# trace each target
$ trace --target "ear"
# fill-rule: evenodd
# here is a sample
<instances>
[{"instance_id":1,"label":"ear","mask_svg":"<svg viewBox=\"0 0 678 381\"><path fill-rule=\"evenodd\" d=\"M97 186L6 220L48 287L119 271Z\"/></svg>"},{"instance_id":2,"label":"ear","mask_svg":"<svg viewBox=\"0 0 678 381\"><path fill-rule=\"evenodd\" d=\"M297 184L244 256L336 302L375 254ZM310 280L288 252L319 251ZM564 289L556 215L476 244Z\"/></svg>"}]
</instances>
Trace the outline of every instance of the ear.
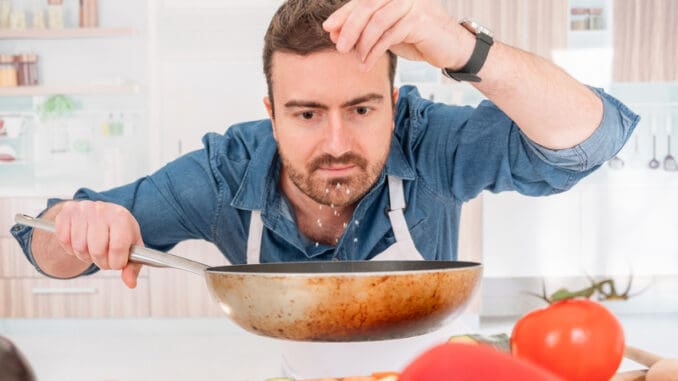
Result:
<instances>
[{"instance_id":1,"label":"ear","mask_svg":"<svg viewBox=\"0 0 678 381\"><path fill-rule=\"evenodd\" d=\"M267 96L263 98L263 102L272 124L273 135L277 142L277 136L276 131L275 120L273 114L273 106L268 96Z\"/></svg>"}]
</instances>

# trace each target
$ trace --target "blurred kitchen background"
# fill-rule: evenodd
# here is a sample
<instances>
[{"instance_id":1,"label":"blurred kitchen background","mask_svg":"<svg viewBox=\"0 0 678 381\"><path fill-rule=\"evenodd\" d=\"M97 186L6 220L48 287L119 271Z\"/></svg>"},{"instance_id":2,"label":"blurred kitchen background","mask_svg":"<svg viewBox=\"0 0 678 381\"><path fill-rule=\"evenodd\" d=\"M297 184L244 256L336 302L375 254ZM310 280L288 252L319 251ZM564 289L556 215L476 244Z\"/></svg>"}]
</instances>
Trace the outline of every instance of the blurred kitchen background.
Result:
<instances>
[{"instance_id":1,"label":"blurred kitchen background","mask_svg":"<svg viewBox=\"0 0 678 381\"><path fill-rule=\"evenodd\" d=\"M223 132L233 123L267 117L262 102L266 90L261 61L264 31L280 0L0 0L0 319L0 331L33 334L31 327L59 327L76 332L97 331L95 318L127 318L136 323L152 318L200 318L206 333L224 325L225 318L210 300L201 278L171 270L144 269L137 290L128 291L113 271L84 279L57 281L41 277L26 261L9 232L15 212L38 214L49 197L69 198L81 185L101 191L150 173L180 155L201 147L201 136L210 131ZM619 314L678 314L678 164L671 153L678 153L678 0L446 0L447 8L454 17L473 17L494 31L497 39L551 59L581 81L612 93L643 117L629 143L613 160L565 194L533 199L513 193L485 193L465 207L459 258L482 261L485 266L483 286L470 310L478 317L515 316L543 304L525 291L540 292L543 280L550 291L562 286L585 288L589 277L614 279L621 294L632 277L631 300L608 305ZM428 65L400 60L396 83L417 85L422 95L438 102L476 105L483 97L469 85L450 82ZM215 266L225 262L213 246L199 242L186 242L172 251ZM191 324L189 320L153 319L150 334ZM256 352L268 343L249 347L254 359L241 354L244 362L256 367ZM125 331L129 328L115 319L108 327ZM24 320L37 318L70 318L66 320ZM59 375L56 363L49 371Z\"/></svg>"}]
</instances>

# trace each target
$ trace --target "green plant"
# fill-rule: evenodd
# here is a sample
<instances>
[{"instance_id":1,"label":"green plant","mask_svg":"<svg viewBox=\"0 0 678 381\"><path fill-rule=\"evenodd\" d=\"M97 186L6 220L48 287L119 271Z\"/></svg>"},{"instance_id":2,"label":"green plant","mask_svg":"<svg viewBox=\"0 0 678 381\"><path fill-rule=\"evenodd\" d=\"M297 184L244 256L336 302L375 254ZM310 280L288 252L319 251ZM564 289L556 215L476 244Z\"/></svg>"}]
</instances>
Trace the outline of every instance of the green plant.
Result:
<instances>
[{"instance_id":1,"label":"green plant","mask_svg":"<svg viewBox=\"0 0 678 381\"><path fill-rule=\"evenodd\" d=\"M76 109L74 101L69 97L61 95L50 96L45 102L37 106L37 111L41 121L69 116Z\"/></svg>"}]
</instances>

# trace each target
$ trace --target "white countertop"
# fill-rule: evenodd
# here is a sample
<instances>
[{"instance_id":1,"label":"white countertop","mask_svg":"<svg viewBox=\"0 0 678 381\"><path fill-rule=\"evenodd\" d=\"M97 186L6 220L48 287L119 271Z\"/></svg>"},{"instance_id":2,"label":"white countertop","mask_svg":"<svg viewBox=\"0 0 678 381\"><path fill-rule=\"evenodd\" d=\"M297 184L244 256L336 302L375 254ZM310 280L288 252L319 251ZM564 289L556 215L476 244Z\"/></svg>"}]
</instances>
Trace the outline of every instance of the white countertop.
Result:
<instances>
[{"instance_id":1,"label":"white countertop","mask_svg":"<svg viewBox=\"0 0 678 381\"><path fill-rule=\"evenodd\" d=\"M280 376L280 341L248 334L225 319L54 319L32 320L22 319L0 320L0 334L9 338L24 352L41 381L86 381L197 380L262 381L270 377ZM678 357L678 314L620 316L628 343L666 357ZM482 318L479 334L509 333L516 318ZM620 370L640 369L642 367L625 359Z\"/></svg>"}]
</instances>

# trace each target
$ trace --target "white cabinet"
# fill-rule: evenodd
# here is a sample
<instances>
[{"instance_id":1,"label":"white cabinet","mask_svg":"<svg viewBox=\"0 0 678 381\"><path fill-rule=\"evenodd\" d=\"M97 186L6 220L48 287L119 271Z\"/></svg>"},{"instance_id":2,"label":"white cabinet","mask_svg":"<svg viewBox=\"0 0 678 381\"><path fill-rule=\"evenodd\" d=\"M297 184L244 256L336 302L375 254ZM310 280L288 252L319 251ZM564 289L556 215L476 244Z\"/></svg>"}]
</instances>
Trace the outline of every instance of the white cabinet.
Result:
<instances>
[{"instance_id":1,"label":"white cabinet","mask_svg":"<svg viewBox=\"0 0 678 381\"><path fill-rule=\"evenodd\" d=\"M28 194L40 196L71 195L80 185L101 189L114 182L129 181L148 171L148 160L144 147L140 145L147 137L146 103L147 65L146 2L133 0L98 1L100 28L77 28L78 2L64 2L65 28L60 30L48 29L42 30L30 29L22 30L0 30L0 52L12 54L35 53L38 57L39 82L37 86L23 86L0 89L0 118L20 116L26 120L21 136L13 140L0 136L0 146L11 146L16 152L17 162L0 162L0 196L24 196ZM63 101L61 107L53 107L54 96ZM13 6L29 8L14 0ZM114 123L121 129L108 129ZM51 113L53 118L44 117Z\"/></svg>"},{"instance_id":2,"label":"white cabinet","mask_svg":"<svg viewBox=\"0 0 678 381\"><path fill-rule=\"evenodd\" d=\"M17 213L35 215L45 207L47 199L38 197L32 198L0 198L0 318L26 318L69 317L141 317L150 315L149 284L149 273L147 269L142 270L136 290L128 290L122 282L118 271L102 271L91 276L68 280L50 279L42 275L29 263L17 242L8 232L13 224L13 216Z\"/></svg>"},{"instance_id":3,"label":"white cabinet","mask_svg":"<svg viewBox=\"0 0 678 381\"><path fill-rule=\"evenodd\" d=\"M151 81L151 124L156 127L150 140L160 142L160 149L154 149L154 165L159 166L175 158L179 155L202 147L201 138L207 132L224 133L229 126L235 123L267 118L262 99L267 94L261 59L264 35L269 21L279 1L203 1L199 2L175 0L155 3L150 15L150 25L153 42Z\"/></svg>"}]
</instances>

